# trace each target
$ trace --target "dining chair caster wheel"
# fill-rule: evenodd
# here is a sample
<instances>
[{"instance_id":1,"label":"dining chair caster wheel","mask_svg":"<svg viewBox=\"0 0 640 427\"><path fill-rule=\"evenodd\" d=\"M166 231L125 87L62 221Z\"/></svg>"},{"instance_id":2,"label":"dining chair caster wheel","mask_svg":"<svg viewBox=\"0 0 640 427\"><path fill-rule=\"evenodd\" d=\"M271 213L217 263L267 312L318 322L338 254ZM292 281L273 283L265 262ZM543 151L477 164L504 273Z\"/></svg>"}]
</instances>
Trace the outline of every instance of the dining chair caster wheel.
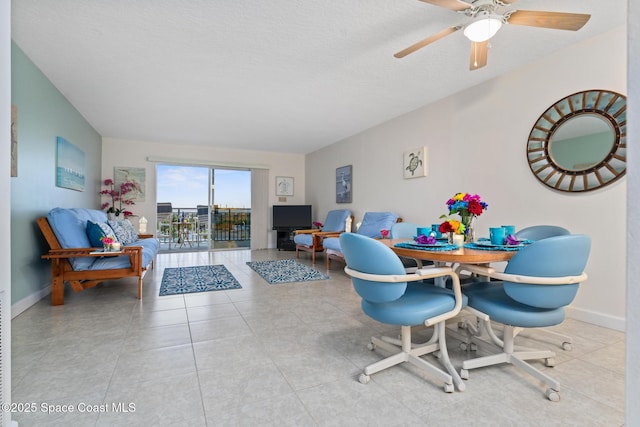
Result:
<instances>
[{"instance_id":1,"label":"dining chair caster wheel","mask_svg":"<svg viewBox=\"0 0 640 427\"><path fill-rule=\"evenodd\" d=\"M476 351L477 349L477 344L473 343L468 343L462 342L460 345L460 349L464 351L468 350L471 351Z\"/></svg>"},{"instance_id":2,"label":"dining chair caster wheel","mask_svg":"<svg viewBox=\"0 0 640 427\"><path fill-rule=\"evenodd\" d=\"M454 385L452 384L444 384L444 389L445 393L453 393L454 391Z\"/></svg>"},{"instance_id":3,"label":"dining chair caster wheel","mask_svg":"<svg viewBox=\"0 0 640 427\"><path fill-rule=\"evenodd\" d=\"M545 366L549 367L553 367L555 366L555 362L554 358L546 358L545 361Z\"/></svg>"},{"instance_id":4,"label":"dining chair caster wheel","mask_svg":"<svg viewBox=\"0 0 640 427\"><path fill-rule=\"evenodd\" d=\"M572 348L572 343L568 342L563 342L561 346L563 350L567 351L571 351L573 347Z\"/></svg>"},{"instance_id":5,"label":"dining chair caster wheel","mask_svg":"<svg viewBox=\"0 0 640 427\"><path fill-rule=\"evenodd\" d=\"M367 344L367 348L372 351L375 350L375 344L371 342Z\"/></svg>"},{"instance_id":6,"label":"dining chair caster wheel","mask_svg":"<svg viewBox=\"0 0 640 427\"><path fill-rule=\"evenodd\" d=\"M367 384L370 380L370 376L363 373L363 374L360 375L358 379L360 383L365 384Z\"/></svg>"},{"instance_id":7,"label":"dining chair caster wheel","mask_svg":"<svg viewBox=\"0 0 640 427\"><path fill-rule=\"evenodd\" d=\"M560 398L559 392L553 389L550 388L546 390L545 394L546 396L550 401L557 402L561 399Z\"/></svg>"},{"instance_id":8,"label":"dining chair caster wheel","mask_svg":"<svg viewBox=\"0 0 640 427\"><path fill-rule=\"evenodd\" d=\"M469 371L465 369L461 369L460 374L461 379L466 380L470 379L469 378Z\"/></svg>"}]
</instances>

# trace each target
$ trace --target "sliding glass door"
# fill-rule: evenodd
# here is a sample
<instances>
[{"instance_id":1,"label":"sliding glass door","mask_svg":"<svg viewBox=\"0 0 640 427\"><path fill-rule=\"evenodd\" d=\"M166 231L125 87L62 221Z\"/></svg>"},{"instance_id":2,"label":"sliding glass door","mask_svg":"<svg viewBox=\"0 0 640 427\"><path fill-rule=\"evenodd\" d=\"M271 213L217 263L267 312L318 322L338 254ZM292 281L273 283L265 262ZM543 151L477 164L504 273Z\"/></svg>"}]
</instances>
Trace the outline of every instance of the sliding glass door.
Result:
<instances>
[{"instance_id":1,"label":"sliding glass door","mask_svg":"<svg viewBox=\"0 0 640 427\"><path fill-rule=\"evenodd\" d=\"M156 234L160 240L162 251L183 251L250 247L251 219L251 171L245 170L176 165L157 165L157 217Z\"/></svg>"}]
</instances>

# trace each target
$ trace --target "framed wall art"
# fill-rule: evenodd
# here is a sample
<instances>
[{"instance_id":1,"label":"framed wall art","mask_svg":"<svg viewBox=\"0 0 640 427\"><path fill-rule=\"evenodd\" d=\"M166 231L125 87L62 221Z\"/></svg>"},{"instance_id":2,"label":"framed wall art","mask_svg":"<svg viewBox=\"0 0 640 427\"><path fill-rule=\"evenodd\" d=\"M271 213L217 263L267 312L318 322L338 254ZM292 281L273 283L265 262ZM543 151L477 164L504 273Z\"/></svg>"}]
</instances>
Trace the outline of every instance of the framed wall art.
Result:
<instances>
[{"instance_id":1,"label":"framed wall art","mask_svg":"<svg viewBox=\"0 0 640 427\"><path fill-rule=\"evenodd\" d=\"M405 150L403 157L403 174L405 179L417 178L418 177L423 177L427 175L427 147L421 147L406 151Z\"/></svg>"},{"instance_id":2,"label":"framed wall art","mask_svg":"<svg viewBox=\"0 0 640 427\"><path fill-rule=\"evenodd\" d=\"M120 184L127 182L132 182L137 185L133 193L130 193L129 197L134 199L139 202L145 201L145 196L146 192L145 188L146 184L145 168L125 167L114 167L114 180L116 188L119 188Z\"/></svg>"},{"instance_id":3,"label":"framed wall art","mask_svg":"<svg viewBox=\"0 0 640 427\"><path fill-rule=\"evenodd\" d=\"M294 196L294 178L290 177L276 176L276 196Z\"/></svg>"},{"instance_id":4,"label":"framed wall art","mask_svg":"<svg viewBox=\"0 0 640 427\"><path fill-rule=\"evenodd\" d=\"M85 155L83 151L62 137L57 136L57 143L56 186L70 189L78 191L84 191L85 185Z\"/></svg>"},{"instance_id":5,"label":"framed wall art","mask_svg":"<svg viewBox=\"0 0 640 427\"><path fill-rule=\"evenodd\" d=\"M352 203L352 165L336 168L336 203Z\"/></svg>"}]
</instances>

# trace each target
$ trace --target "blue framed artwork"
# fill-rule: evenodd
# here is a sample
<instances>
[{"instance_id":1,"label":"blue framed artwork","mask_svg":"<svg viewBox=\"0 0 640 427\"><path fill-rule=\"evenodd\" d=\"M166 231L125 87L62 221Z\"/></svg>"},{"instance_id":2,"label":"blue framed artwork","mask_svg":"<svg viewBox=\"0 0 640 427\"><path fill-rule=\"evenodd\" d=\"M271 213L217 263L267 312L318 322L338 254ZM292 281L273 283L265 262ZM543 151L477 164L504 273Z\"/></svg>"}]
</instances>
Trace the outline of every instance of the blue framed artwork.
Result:
<instances>
[{"instance_id":1,"label":"blue framed artwork","mask_svg":"<svg viewBox=\"0 0 640 427\"><path fill-rule=\"evenodd\" d=\"M352 165L336 168L336 203L352 203Z\"/></svg>"},{"instance_id":2,"label":"blue framed artwork","mask_svg":"<svg viewBox=\"0 0 640 427\"><path fill-rule=\"evenodd\" d=\"M57 137L57 153L56 176L56 186L70 189L78 191L84 191L85 185L85 155L83 151L62 137Z\"/></svg>"}]
</instances>

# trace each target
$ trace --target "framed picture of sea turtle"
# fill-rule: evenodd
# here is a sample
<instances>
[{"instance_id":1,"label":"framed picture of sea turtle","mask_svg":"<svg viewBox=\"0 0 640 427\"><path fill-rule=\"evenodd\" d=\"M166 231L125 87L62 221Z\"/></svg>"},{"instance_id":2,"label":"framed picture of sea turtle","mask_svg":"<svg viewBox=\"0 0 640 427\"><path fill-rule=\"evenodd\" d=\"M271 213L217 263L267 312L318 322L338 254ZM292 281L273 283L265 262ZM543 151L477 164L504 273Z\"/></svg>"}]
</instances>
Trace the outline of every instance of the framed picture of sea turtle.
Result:
<instances>
[{"instance_id":1,"label":"framed picture of sea turtle","mask_svg":"<svg viewBox=\"0 0 640 427\"><path fill-rule=\"evenodd\" d=\"M347 166L343 166L336 169L336 203L352 203L352 165Z\"/></svg>"},{"instance_id":2,"label":"framed picture of sea turtle","mask_svg":"<svg viewBox=\"0 0 640 427\"><path fill-rule=\"evenodd\" d=\"M420 147L411 150L405 151L403 157L403 174L405 179L409 179L414 178L427 176L427 147Z\"/></svg>"}]
</instances>

